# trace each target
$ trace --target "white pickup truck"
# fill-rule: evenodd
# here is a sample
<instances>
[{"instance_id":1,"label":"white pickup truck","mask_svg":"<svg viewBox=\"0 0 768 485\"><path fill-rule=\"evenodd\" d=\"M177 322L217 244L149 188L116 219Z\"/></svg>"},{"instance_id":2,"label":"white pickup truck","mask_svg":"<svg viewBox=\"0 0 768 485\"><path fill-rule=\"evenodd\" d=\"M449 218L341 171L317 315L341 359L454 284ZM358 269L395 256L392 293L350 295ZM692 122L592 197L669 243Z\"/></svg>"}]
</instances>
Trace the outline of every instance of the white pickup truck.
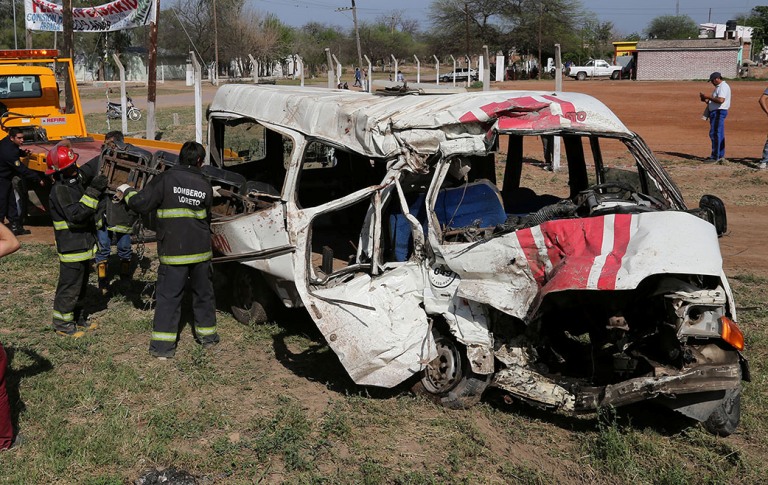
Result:
<instances>
[{"instance_id":1,"label":"white pickup truck","mask_svg":"<svg viewBox=\"0 0 768 485\"><path fill-rule=\"evenodd\" d=\"M566 75L581 81L589 77L609 77L612 79L619 79L621 73L622 67L617 65L611 65L607 62L598 58L597 60L591 60L584 66L571 66L567 71Z\"/></svg>"}]
</instances>

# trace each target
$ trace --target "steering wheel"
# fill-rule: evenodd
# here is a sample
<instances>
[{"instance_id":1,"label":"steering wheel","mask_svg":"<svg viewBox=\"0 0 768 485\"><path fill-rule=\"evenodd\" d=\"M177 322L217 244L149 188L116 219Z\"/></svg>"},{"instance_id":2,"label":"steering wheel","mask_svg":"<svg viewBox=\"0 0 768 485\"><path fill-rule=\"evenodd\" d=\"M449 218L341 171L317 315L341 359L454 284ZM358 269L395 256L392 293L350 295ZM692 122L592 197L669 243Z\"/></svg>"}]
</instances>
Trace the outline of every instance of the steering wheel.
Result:
<instances>
[{"instance_id":1,"label":"steering wheel","mask_svg":"<svg viewBox=\"0 0 768 485\"><path fill-rule=\"evenodd\" d=\"M630 185L622 182L609 182L590 186L588 189L580 192L577 199L580 212L585 212L589 215L601 215L615 213L636 213L653 211L654 209L637 203L641 198L637 190ZM629 205L617 205L608 207L598 208L597 207L608 201L617 201L635 202L635 204Z\"/></svg>"}]
</instances>

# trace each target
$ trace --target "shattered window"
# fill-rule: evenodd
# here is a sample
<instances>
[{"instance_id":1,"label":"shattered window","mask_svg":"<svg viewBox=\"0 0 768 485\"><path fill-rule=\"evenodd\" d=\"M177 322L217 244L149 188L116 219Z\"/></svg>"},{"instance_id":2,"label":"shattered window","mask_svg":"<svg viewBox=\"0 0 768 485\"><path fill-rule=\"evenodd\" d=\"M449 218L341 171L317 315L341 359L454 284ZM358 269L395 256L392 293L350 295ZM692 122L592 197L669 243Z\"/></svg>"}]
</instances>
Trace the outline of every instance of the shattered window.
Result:
<instances>
[{"instance_id":1,"label":"shattered window","mask_svg":"<svg viewBox=\"0 0 768 485\"><path fill-rule=\"evenodd\" d=\"M298 203L303 207L315 207L343 197L363 188L380 183L386 170L385 163L373 160L361 155L334 147L319 141L312 141L308 145L304 153L300 178L297 190Z\"/></svg>"},{"instance_id":2,"label":"shattered window","mask_svg":"<svg viewBox=\"0 0 768 485\"><path fill-rule=\"evenodd\" d=\"M266 155L265 144L265 131L264 127L257 123L252 121L247 121L227 126L224 132L223 149L224 147L224 166L227 167L258 160L264 159Z\"/></svg>"}]
</instances>

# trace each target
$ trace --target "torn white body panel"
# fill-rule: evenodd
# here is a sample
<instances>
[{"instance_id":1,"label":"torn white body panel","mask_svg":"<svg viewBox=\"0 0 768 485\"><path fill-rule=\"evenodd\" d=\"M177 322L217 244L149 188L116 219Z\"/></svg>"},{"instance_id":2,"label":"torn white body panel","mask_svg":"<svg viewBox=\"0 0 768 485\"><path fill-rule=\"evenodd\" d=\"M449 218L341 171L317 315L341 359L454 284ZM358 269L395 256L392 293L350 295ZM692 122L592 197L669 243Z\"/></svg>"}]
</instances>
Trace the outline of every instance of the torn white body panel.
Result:
<instances>
[{"instance_id":1,"label":"torn white body panel","mask_svg":"<svg viewBox=\"0 0 768 485\"><path fill-rule=\"evenodd\" d=\"M520 319L530 315L533 303L550 292L569 290L628 290L636 288L646 277L659 274L702 274L716 276L721 274L722 262L716 234L712 225L690 214L671 211L639 214L619 214L585 218L550 221L536 227L521 230L478 243L444 244L439 246L439 251L447 266L461 277L457 295L487 304ZM689 241L697 241L695 246L690 246Z\"/></svg>"},{"instance_id":2,"label":"torn white body panel","mask_svg":"<svg viewBox=\"0 0 768 485\"><path fill-rule=\"evenodd\" d=\"M311 295L312 307L310 311L318 327L351 377L357 384L393 387L421 370L422 366L436 357L435 347L426 315L421 307L422 300L422 271L416 264L405 264L374 279L367 275L360 275L341 286L313 290Z\"/></svg>"},{"instance_id":3,"label":"torn white body panel","mask_svg":"<svg viewBox=\"0 0 768 485\"><path fill-rule=\"evenodd\" d=\"M456 293L461 280L459 275L444 267L426 267L428 284L424 290L424 308L429 315L441 315L458 341L466 345L468 357L473 371L479 374L489 374L494 371L493 340L488 319L486 308L478 302L459 297Z\"/></svg>"},{"instance_id":4,"label":"torn white body panel","mask_svg":"<svg viewBox=\"0 0 768 485\"><path fill-rule=\"evenodd\" d=\"M408 132L404 139L420 153L435 153L442 141L458 138L475 138L481 142L486 138L489 124L498 119L497 130L523 129L553 130L568 127L585 132L598 132L631 135L631 133L609 109L589 96L577 93L545 93L521 91L494 91L466 93L437 97L377 97L366 93L303 87L236 85L223 85L218 91L209 109L214 116L219 111L237 113L346 146L353 151L373 157L390 158L404 151L402 143L398 143L394 134ZM453 130L449 127L456 124L477 126L474 132L465 128Z\"/></svg>"},{"instance_id":5,"label":"torn white body panel","mask_svg":"<svg viewBox=\"0 0 768 485\"><path fill-rule=\"evenodd\" d=\"M265 210L231 218L225 218L215 221L211 225L213 246L219 254L226 256L244 256L251 255L255 257L260 253L267 253L271 250L292 248L288 233L284 228L282 204L276 203L271 207ZM292 259L289 254L277 255L248 261L248 265L273 276L289 281L293 281L295 276Z\"/></svg>"}]
</instances>

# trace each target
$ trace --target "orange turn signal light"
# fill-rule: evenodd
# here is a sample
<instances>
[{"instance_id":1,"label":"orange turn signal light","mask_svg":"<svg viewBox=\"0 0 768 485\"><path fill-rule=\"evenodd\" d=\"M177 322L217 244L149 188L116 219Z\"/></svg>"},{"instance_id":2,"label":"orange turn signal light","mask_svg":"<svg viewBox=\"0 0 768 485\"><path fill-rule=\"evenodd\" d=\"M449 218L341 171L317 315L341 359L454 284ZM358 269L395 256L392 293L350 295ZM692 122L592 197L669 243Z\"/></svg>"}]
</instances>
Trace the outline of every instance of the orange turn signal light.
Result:
<instances>
[{"instance_id":1,"label":"orange turn signal light","mask_svg":"<svg viewBox=\"0 0 768 485\"><path fill-rule=\"evenodd\" d=\"M744 349L744 337L742 332L734 321L725 316L719 317L720 327L720 332L722 339L736 349L740 351Z\"/></svg>"}]
</instances>

